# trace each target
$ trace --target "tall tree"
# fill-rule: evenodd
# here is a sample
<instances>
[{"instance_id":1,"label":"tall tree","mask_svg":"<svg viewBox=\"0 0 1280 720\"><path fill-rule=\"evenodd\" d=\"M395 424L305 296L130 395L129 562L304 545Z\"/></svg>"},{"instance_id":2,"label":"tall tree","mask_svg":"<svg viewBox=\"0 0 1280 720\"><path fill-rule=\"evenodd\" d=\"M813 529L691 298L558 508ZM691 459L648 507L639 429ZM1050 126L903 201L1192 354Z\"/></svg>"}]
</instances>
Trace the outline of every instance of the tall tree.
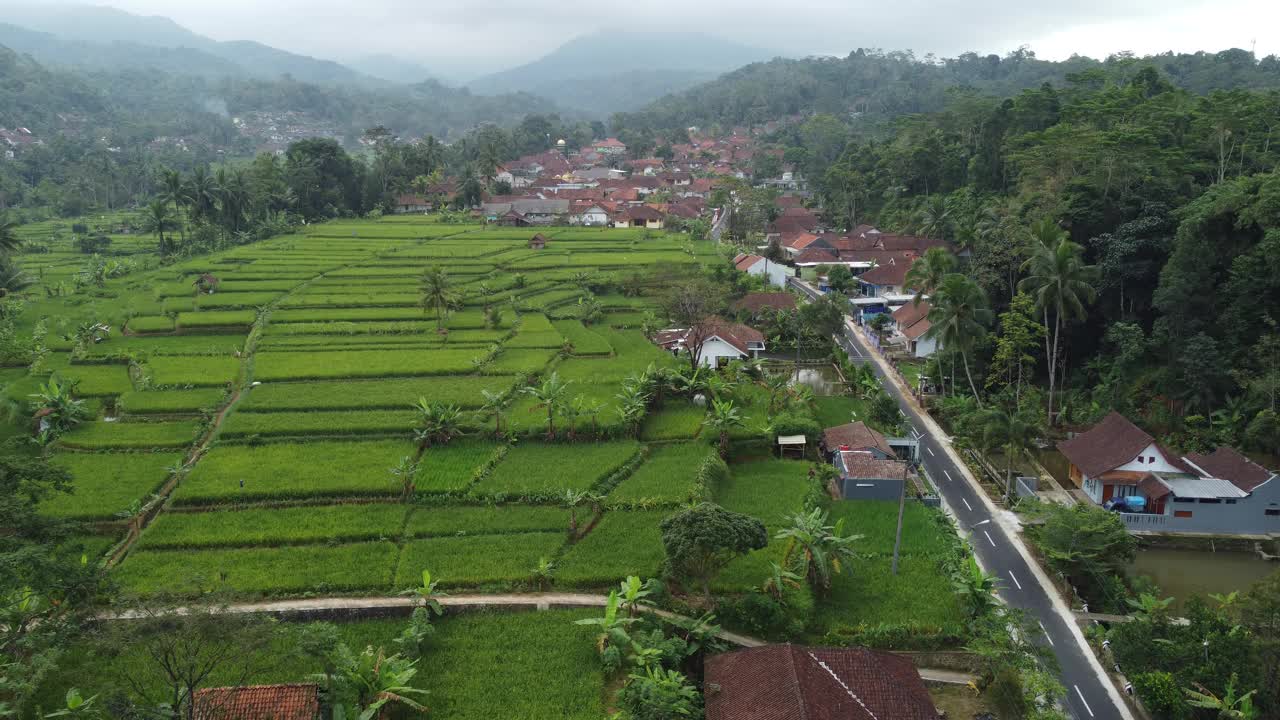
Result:
<instances>
[{"instance_id":1,"label":"tall tree","mask_svg":"<svg viewBox=\"0 0 1280 720\"><path fill-rule=\"evenodd\" d=\"M981 408L982 402L972 375L969 358L977 343L986 333L991 321L991 311L988 305L986 294L976 282L964 275L954 273L944 277L933 296L928 317L931 326L925 335L938 341L944 349L960 354L968 381L976 401Z\"/></svg>"},{"instance_id":2,"label":"tall tree","mask_svg":"<svg viewBox=\"0 0 1280 720\"><path fill-rule=\"evenodd\" d=\"M677 577L689 580L700 586L707 603L711 600L710 582L732 559L767 546L769 538L764 524L750 516L730 511L711 503L703 503L683 511L664 519L660 526L668 571Z\"/></svg>"},{"instance_id":3,"label":"tall tree","mask_svg":"<svg viewBox=\"0 0 1280 720\"><path fill-rule=\"evenodd\" d=\"M426 269L420 278L419 287L421 296L420 302L425 310L434 310L437 328L442 331L449 308L457 301L457 294L452 287L452 283L444 268L439 266L434 266Z\"/></svg>"},{"instance_id":4,"label":"tall tree","mask_svg":"<svg viewBox=\"0 0 1280 720\"><path fill-rule=\"evenodd\" d=\"M913 263L905 276L904 285L917 291L913 299L913 304L917 305L927 296L934 292L941 284L946 275L956 272L956 259L946 247L932 247Z\"/></svg>"}]
</instances>

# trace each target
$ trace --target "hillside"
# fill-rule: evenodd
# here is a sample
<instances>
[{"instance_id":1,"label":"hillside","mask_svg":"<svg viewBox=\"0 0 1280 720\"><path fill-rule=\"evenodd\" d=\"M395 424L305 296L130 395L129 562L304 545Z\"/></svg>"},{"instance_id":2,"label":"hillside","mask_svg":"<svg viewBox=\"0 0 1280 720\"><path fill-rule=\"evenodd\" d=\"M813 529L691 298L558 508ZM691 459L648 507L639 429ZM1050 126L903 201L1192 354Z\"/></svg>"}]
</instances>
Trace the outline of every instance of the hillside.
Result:
<instances>
[{"instance_id":1,"label":"hillside","mask_svg":"<svg viewBox=\"0 0 1280 720\"><path fill-rule=\"evenodd\" d=\"M1137 59L1116 57L1101 61L1079 56L1058 62L1038 59L1030 51L1019 51L1003 57L970 53L935 63L922 62L909 52L888 52L860 49L843 58L776 59L742 67L715 80L657 100L624 120L628 126L667 129L713 124L734 125L760 123L792 115L821 112L843 115L850 113L880 117L941 110L957 88L968 88L990 96L1006 96L1047 83L1062 85L1073 78L1090 86L1114 78L1133 77L1143 66L1154 66L1179 86L1197 94L1226 88L1259 89L1280 87L1280 60L1273 56L1257 62L1244 50L1227 50L1219 53L1165 54Z\"/></svg>"},{"instance_id":2,"label":"hillside","mask_svg":"<svg viewBox=\"0 0 1280 720\"><path fill-rule=\"evenodd\" d=\"M638 108L666 93L676 92L713 78L723 72L770 56L769 51L742 45L700 33L610 32L577 37L536 61L471 81L467 87L480 94L522 91L546 97L562 105L599 115Z\"/></svg>"},{"instance_id":3,"label":"hillside","mask_svg":"<svg viewBox=\"0 0 1280 720\"><path fill-rule=\"evenodd\" d=\"M300 81L326 85L341 84L381 84L377 80L338 63L288 52L251 41L219 41L194 33L166 18L138 16L112 8L76 5L22 5L3 6L6 23L0 27L0 43L33 57L45 65L106 71L152 69L173 73L213 77L235 76L272 79L287 74Z\"/></svg>"}]
</instances>

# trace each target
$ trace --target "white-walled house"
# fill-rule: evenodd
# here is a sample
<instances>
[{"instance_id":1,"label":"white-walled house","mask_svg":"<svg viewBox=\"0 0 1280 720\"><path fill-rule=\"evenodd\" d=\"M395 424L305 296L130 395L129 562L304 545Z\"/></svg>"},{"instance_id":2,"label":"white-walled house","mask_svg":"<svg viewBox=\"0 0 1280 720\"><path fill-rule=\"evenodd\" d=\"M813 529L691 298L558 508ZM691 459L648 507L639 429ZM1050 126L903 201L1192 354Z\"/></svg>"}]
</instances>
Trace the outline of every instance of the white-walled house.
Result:
<instances>
[{"instance_id":1,"label":"white-walled house","mask_svg":"<svg viewBox=\"0 0 1280 720\"><path fill-rule=\"evenodd\" d=\"M1220 447L1208 455L1194 453L1180 454L1165 447L1121 415L1113 412L1091 429L1057 445L1070 464L1070 478L1095 502L1101 504L1127 497L1143 498L1141 508L1119 507L1121 518L1132 531L1143 532L1231 535L1266 535L1280 532L1280 482L1275 475L1230 447Z\"/></svg>"},{"instance_id":2,"label":"white-walled house","mask_svg":"<svg viewBox=\"0 0 1280 720\"><path fill-rule=\"evenodd\" d=\"M794 277L794 271L788 266L771 261L763 256L751 254L740 254L733 259L736 269L747 274L761 276L767 278L770 285L778 287L786 287L788 277Z\"/></svg>"},{"instance_id":3,"label":"white-walled house","mask_svg":"<svg viewBox=\"0 0 1280 720\"><path fill-rule=\"evenodd\" d=\"M592 205L579 213L571 217L571 221L577 224L585 226L607 226L610 222L610 217L608 211L600 205Z\"/></svg>"},{"instance_id":4,"label":"white-walled house","mask_svg":"<svg viewBox=\"0 0 1280 720\"><path fill-rule=\"evenodd\" d=\"M765 337L758 330L717 317L711 317L694 328L665 330L657 335L655 342L675 355L680 356L692 352L697 354L698 364L711 368L721 367L734 360L744 360L756 358L765 350Z\"/></svg>"},{"instance_id":5,"label":"white-walled house","mask_svg":"<svg viewBox=\"0 0 1280 720\"><path fill-rule=\"evenodd\" d=\"M908 302L892 312L891 316L895 324L894 328L904 341L909 353L916 358L927 358L936 353L940 346L936 338L926 336L932 325L927 317L931 307L927 301L922 300L920 303Z\"/></svg>"}]
</instances>

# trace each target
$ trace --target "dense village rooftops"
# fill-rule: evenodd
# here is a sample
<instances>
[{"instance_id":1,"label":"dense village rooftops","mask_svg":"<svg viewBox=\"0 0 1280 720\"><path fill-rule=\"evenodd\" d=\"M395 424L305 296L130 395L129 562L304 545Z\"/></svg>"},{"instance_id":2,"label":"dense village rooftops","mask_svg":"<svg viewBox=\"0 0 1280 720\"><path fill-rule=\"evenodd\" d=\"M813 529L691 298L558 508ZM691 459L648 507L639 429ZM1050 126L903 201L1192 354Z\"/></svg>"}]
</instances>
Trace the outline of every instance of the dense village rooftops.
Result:
<instances>
[{"instance_id":1,"label":"dense village rooftops","mask_svg":"<svg viewBox=\"0 0 1280 720\"><path fill-rule=\"evenodd\" d=\"M710 657L706 662L706 720L937 720L937 711L912 662L907 658L863 648L814 648L785 644L743 649Z\"/></svg>"},{"instance_id":2,"label":"dense village rooftops","mask_svg":"<svg viewBox=\"0 0 1280 720\"><path fill-rule=\"evenodd\" d=\"M794 263L798 266L807 266L839 263L840 259L830 250L822 249L808 248L795 257Z\"/></svg>"},{"instance_id":3,"label":"dense village rooftops","mask_svg":"<svg viewBox=\"0 0 1280 720\"><path fill-rule=\"evenodd\" d=\"M906 276L915 260L915 255L910 256L891 258L889 262L875 266L858 277L859 281L863 284L881 286L904 286Z\"/></svg>"}]
</instances>

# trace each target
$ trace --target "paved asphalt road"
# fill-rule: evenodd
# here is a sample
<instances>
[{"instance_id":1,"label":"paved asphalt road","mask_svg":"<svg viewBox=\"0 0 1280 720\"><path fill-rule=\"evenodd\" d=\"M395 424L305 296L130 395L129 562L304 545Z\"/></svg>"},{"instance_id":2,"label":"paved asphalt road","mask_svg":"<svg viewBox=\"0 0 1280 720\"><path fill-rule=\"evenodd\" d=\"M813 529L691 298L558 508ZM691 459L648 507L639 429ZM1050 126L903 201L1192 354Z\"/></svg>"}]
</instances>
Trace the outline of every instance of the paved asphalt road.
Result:
<instances>
[{"instance_id":1,"label":"paved asphalt road","mask_svg":"<svg viewBox=\"0 0 1280 720\"><path fill-rule=\"evenodd\" d=\"M1005 529L991 517L988 504L979 499L980 492L956 466L944 448L945 438L935 436L930 425L922 420L914 403L906 401L898 384L886 379L878 363L871 363L884 387L894 398L919 440L921 461L974 548L980 562L987 572L998 575L1002 585L1000 595L1008 605L1025 610L1037 621L1044 632L1037 640L1041 644L1048 644L1057 657L1069 712L1079 720L1131 720L1126 708L1118 707L1064 619L1054 608L1048 593L1054 591L1041 585ZM857 333L845 327L843 336L836 338L854 361L871 362L871 350ZM818 291L802 284L799 289L813 297Z\"/></svg>"}]
</instances>

